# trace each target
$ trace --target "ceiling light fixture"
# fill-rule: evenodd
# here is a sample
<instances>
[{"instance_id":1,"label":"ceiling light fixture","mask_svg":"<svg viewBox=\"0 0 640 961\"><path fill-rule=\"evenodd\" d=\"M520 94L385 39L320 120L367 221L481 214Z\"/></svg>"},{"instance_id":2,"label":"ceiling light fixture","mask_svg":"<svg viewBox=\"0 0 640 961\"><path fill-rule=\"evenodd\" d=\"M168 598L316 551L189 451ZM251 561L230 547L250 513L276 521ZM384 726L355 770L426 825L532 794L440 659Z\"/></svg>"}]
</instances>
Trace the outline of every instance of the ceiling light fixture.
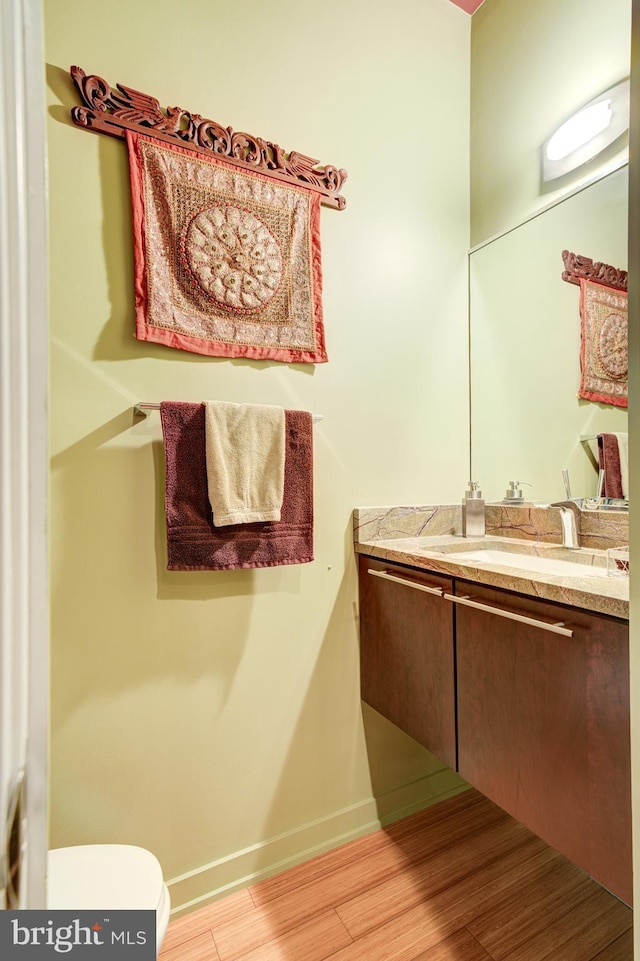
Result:
<instances>
[{"instance_id":1,"label":"ceiling light fixture","mask_svg":"<svg viewBox=\"0 0 640 961\"><path fill-rule=\"evenodd\" d=\"M545 143L543 149L543 178L546 182L570 172L592 159L613 142L627 130L629 125L629 80L626 79L603 93L576 112L571 118L561 125Z\"/></svg>"}]
</instances>

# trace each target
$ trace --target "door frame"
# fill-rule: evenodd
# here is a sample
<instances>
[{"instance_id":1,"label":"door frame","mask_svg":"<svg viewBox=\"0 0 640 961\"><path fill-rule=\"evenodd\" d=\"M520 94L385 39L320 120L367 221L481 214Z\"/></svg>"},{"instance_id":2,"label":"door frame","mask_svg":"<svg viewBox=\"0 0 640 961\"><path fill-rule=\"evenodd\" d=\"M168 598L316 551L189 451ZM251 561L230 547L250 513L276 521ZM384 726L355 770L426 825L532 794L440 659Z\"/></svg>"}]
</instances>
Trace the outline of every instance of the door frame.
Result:
<instances>
[{"instance_id":1,"label":"door frame","mask_svg":"<svg viewBox=\"0 0 640 961\"><path fill-rule=\"evenodd\" d=\"M7 858L7 819L20 777L24 776L24 805L20 812L22 865L17 893L19 908L44 908L46 904L48 675L47 498L48 493L47 350L47 222L43 18L40 0L2 0L0 7L0 211L0 907L6 906Z\"/></svg>"}]
</instances>

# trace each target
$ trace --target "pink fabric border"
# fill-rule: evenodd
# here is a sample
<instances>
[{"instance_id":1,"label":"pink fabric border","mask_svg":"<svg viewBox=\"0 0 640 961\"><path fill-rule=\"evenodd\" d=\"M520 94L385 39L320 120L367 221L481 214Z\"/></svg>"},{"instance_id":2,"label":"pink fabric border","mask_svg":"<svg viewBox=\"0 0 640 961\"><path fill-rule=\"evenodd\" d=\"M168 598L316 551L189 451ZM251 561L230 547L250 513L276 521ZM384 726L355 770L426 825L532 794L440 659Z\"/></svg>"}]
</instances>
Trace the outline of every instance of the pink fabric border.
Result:
<instances>
[{"instance_id":1,"label":"pink fabric border","mask_svg":"<svg viewBox=\"0 0 640 961\"><path fill-rule=\"evenodd\" d=\"M310 260L312 267L314 300L313 305L316 350L266 347L211 341L153 326L148 320L148 301L146 273L143 168L139 142L144 139L165 149L193 158L194 151L125 130L129 155L134 255L134 283L137 339L162 344L169 347L209 356L258 360L272 360L290 363L324 363L328 361L325 343L322 298L322 273L320 239L320 194L310 189ZM210 162L235 171L235 167L221 160L205 157ZM243 174L267 180L259 173L243 169ZM292 189L306 189L287 184ZM200 160L204 155L198 154Z\"/></svg>"},{"instance_id":2,"label":"pink fabric border","mask_svg":"<svg viewBox=\"0 0 640 961\"><path fill-rule=\"evenodd\" d=\"M583 390L581 389L578 394L579 398L595 402L605 403L606 405L628 408L628 398L622 397L615 397L614 395L604 394Z\"/></svg>"}]
</instances>

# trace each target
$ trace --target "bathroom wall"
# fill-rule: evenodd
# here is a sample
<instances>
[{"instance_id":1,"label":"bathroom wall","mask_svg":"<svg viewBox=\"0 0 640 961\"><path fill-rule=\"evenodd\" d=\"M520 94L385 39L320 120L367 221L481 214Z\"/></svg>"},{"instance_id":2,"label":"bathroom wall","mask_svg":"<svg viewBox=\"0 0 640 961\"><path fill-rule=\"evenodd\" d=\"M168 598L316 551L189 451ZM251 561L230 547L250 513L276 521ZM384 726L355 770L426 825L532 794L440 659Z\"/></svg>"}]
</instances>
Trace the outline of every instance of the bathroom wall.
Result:
<instances>
[{"instance_id":1,"label":"bathroom wall","mask_svg":"<svg viewBox=\"0 0 640 961\"><path fill-rule=\"evenodd\" d=\"M612 166L625 152L617 142L578 174L541 185L541 147L556 128L584 104L630 73L631 0L610 0L586 3L582 0L486 0L472 17L471 64L473 82L471 89L471 244L476 244L520 222L582 182L586 182L606 166Z\"/></svg>"},{"instance_id":2,"label":"bathroom wall","mask_svg":"<svg viewBox=\"0 0 640 961\"><path fill-rule=\"evenodd\" d=\"M51 391L51 845L118 841L143 845L158 854L178 907L241 884L459 788L455 776L359 701L356 582L351 542L351 512L354 505L451 502L466 486L468 466L466 252L469 242L469 17L447 0L374 0L366 7L329 0L320 7L290 1L116 0L57 0L45 4L50 205ZM74 128L68 111L78 100L67 73L71 64L220 121L348 169L345 212L323 208L324 300L329 363L316 367L212 359L139 342L133 338L133 274L127 162L123 142ZM310 565L237 572L168 573L165 569L162 448L158 414L134 423L134 402L207 398L282 405L323 414L315 434L315 561Z\"/></svg>"}]
</instances>

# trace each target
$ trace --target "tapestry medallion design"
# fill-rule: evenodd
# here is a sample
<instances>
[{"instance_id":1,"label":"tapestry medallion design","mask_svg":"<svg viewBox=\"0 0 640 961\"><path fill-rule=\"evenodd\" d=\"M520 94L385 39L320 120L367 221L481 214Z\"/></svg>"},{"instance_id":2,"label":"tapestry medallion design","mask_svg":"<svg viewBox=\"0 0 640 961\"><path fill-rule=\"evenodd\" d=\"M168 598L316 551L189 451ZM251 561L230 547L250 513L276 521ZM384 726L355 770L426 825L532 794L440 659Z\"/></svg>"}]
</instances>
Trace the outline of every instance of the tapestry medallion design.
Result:
<instances>
[{"instance_id":1,"label":"tapestry medallion design","mask_svg":"<svg viewBox=\"0 0 640 961\"><path fill-rule=\"evenodd\" d=\"M221 307L233 310L255 311L266 305L272 298L280 285L283 275L282 257L277 241L265 225L249 211L234 205L220 203L198 213L187 226L184 233L182 246L186 264L201 290Z\"/></svg>"},{"instance_id":2,"label":"tapestry medallion design","mask_svg":"<svg viewBox=\"0 0 640 961\"><path fill-rule=\"evenodd\" d=\"M628 372L628 342L627 319L620 314L615 312L605 316L601 323L598 336L598 342L597 357L604 376L608 377L614 380L626 380Z\"/></svg>"}]
</instances>

